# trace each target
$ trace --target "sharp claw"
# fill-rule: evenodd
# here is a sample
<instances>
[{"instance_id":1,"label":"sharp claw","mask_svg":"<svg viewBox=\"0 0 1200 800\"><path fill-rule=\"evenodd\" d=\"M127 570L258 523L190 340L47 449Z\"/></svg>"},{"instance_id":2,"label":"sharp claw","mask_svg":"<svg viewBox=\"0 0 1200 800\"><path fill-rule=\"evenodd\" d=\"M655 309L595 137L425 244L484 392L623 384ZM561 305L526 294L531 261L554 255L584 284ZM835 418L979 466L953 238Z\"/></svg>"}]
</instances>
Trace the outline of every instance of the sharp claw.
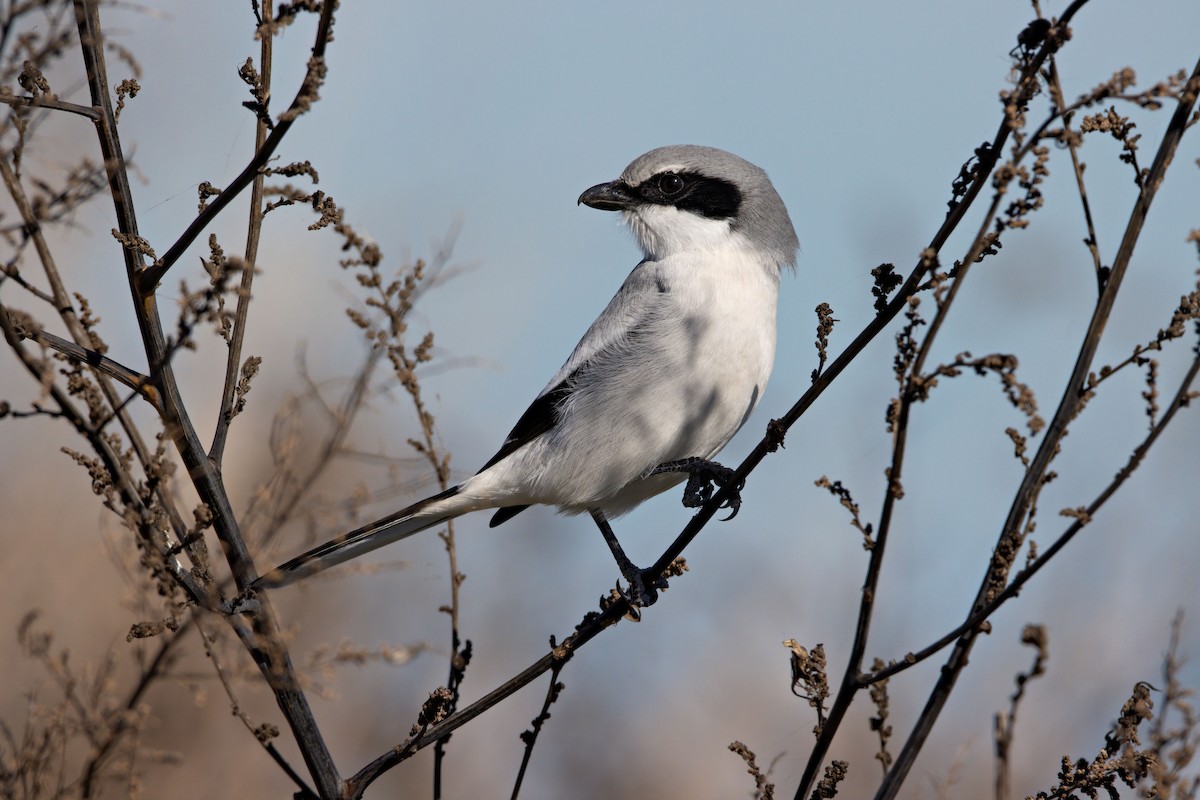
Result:
<instances>
[{"instance_id":1,"label":"sharp claw","mask_svg":"<svg viewBox=\"0 0 1200 800\"><path fill-rule=\"evenodd\" d=\"M739 481L737 485L731 490L731 496L722 507L730 509L730 514L721 521L727 521L733 519L739 513L742 502L740 495L741 488L744 488L744 481Z\"/></svg>"},{"instance_id":2,"label":"sharp claw","mask_svg":"<svg viewBox=\"0 0 1200 800\"><path fill-rule=\"evenodd\" d=\"M730 497L720 506L732 511L723 521L734 519L741 507L740 491L744 486L744 480L737 481L734 485L735 471L717 463L698 458L690 458L658 466L648 474L652 475L670 472L685 472L689 475L682 502L686 508L698 508L708 502L719 488L729 487Z\"/></svg>"},{"instance_id":3,"label":"sharp claw","mask_svg":"<svg viewBox=\"0 0 1200 800\"><path fill-rule=\"evenodd\" d=\"M667 581L661 577L648 583L646 579L647 575L643 569L638 572L626 577L629 582L629 592L626 596L631 605L640 608L644 608L654 604L657 600L658 590L667 588Z\"/></svg>"}]
</instances>

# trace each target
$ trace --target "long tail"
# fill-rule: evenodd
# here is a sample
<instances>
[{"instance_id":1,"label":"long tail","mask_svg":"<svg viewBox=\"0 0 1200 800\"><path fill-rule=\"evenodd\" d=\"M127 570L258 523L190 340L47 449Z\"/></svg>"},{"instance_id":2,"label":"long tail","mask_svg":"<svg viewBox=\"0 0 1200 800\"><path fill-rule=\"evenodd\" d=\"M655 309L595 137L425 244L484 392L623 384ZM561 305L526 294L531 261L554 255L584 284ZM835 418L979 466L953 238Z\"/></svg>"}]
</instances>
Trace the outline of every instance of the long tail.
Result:
<instances>
[{"instance_id":1,"label":"long tail","mask_svg":"<svg viewBox=\"0 0 1200 800\"><path fill-rule=\"evenodd\" d=\"M460 488L456 486L351 532L343 534L263 574L251 587L256 589L281 587L339 564L365 553L412 535L469 511L470 507L448 510L444 513L421 514L431 505L458 495Z\"/></svg>"}]
</instances>

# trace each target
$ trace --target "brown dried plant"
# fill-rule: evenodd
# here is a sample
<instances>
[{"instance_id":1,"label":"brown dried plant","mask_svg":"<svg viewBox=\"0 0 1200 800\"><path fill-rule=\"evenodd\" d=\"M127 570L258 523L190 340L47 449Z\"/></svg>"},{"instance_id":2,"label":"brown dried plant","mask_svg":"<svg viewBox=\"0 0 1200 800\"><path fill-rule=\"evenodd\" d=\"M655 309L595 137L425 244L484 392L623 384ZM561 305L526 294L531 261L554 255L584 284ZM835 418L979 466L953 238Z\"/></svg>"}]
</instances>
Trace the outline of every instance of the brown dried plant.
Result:
<instances>
[{"instance_id":1,"label":"brown dried plant","mask_svg":"<svg viewBox=\"0 0 1200 800\"><path fill-rule=\"evenodd\" d=\"M158 645L133 651L140 661L132 687L121 687L110 655L102 673L82 681L72 672L66 650L51 654L49 634L35 634L31 617L20 636L30 657L40 660L64 697L60 703L34 703L23 734L6 725L3 790L28 796L93 795L115 781L135 792L141 771L156 758L140 737L148 711L142 700L148 688L168 677L195 636L238 717L305 796L341 796L341 781L305 698L305 686L320 689L333 665L376 660L404 664L423 646L365 648L347 643L308 654L299 673L266 597L253 599L249 613L235 613L230 594L248 586L258 574L252 557L291 520L308 512L310 488L338 457L358 411L364 406L381 356L403 347L403 309L388 309L392 341L371 350L345 396L331 407L315 386L280 412L271 438L276 469L243 513L232 509L221 468L231 426L246 405L263 359L243 352L264 217L272 209L266 176L318 178L308 162L266 167L289 128L319 99L336 3L312 3L280 7L283 23L312 20L313 44L305 76L291 103L271 108L272 40L283 28L272 6L253 3L248 20L259 34L260 54L239 71L249 87L256 124L255 149L240 176L223 188L201 181L199 214L161 256L138 231L128 163L117 129L118 114L139 93L140 68L128 50L103 35L97 1L9 3L0 20L0 68L6 87L0 95L9 112L0 125L0 176L20 222L3 230L6 247L0 324L9 347L42 392L29 410L4 404L10 420L41 416L62 419L77 430L84 445L66 454L89 473L93 490L131 536L139 557L131 563L118 543L111 548L133 592L130 641ZM70 288L71 272L58 267L49 233L106 191L118 222L111 232L124 265L148 366L143 374L120 363L101 337L101 323L86 297ZM250 194L249 231L242 254L229 257L214 233L209 235L205 285L194 290L181 278L180 311L172 331L164 327L157 305L159 286L190 245L246 189ZM194 348L208 329L223 341L226 377L211 445L202 445L189 408L202 401L180 393L173 365L180 351ZM25 176L26 150L48 113L82 115L97 125L97 151L60 175ZM270 741L281 733L270 723L254 723L234 693L247 676L248 653L273 691L307 765L308 779L289 764ZM287 443L287 430L303 404L325 405L330 421L311 459ZM328 197L319 192L303 196L320 215L312 230L332 225L361 263L381 264ZM72 51L82 53L89 104L61 100L48 79ZM110 91L105 57L112 52L133 74ZM450 254L448 245L430 269L418 264L409 275L436 274ZM188 511L178 483L183 474L200 503ZM148 402L157 419L148 425L132 406ZM224 563L211 559L207 537L220 540ZM87 749L80 762L75 742L82 737ZM48 326L37 320L38 312L56 320ZM432 443L432 418L422 421ZM64 328L65 338L47 328Z\"/></svg>"},{"instance_id":2,"label":"brown dried plant","mask_svg":"<svg viewBox=\"0 0 1200 800\"><path fill-rule=\"evenodd\" d=\"M1194 692L1181 685L1179 675L1184 659L1179 646L1184 614L1180 610L1172 620L1168 647L1163 660L1160 691L1146 682L1137 683L1094 759L1062 757L1055 786L1030 796L1026 800L1078 800L1101 797L1119 798L1121 785L1134 790L1137 797L1164 800L1194 800L1200 792L1200 776L1190 769L1200 738L1200 723L1189 700ZM1030 671L1017 675L1017 689L1011 699L1009 712L996 715L996 800L1009 798L1010 751L1015 731L1016 710L1024 696L1027 682L1046 673L1046 632L1041 626L1027 625L1021 640L1038 651ZM1156 714L1153 695L1159 693L1161 710ZM1177 719L1168 727L1167 718Z\"/></svg>"},{"instance_id":3,"label":"brown dried plant","mask_svg":"<svg viewBox=\"0 0 1200 800\"><path fill-rule=\"evenodd\" d=\"M1001 93L1004 114L995 137L965 162L951 188L949 216L892 302L885 301L895 282L879 283L892 272L889 264L876 269L875 306L882 316L902 310L905 321L897 334L893 370L898 392L886 409L886 425L893 438L892 458L883 471L883 504L877 521L868 523L841 483L819 480L851 512L853 525L869 539L869 557L857 624L845 672L794 796L823 796L816 780L852 701L865 688L879 706L878 685L948 647L952 648L922 709L895 758L883 748L884 776L875 797L896 797L956 683L978 636L991 630L989 618L1073 539L1131 475L1174 416L1199 394L1192 388L1200 368L1200 343L1194 347L1192 364L1163 405L1157 363L1144 355L1177 338L1200 335L1194 292L1184 296L1170 322L1122 363L1094 372L1093 361L1144 221L1182 137L1197 119L1200 67L1174 75L1143 93L1132 93L1133 72L1125 69L1072 103L1065 102L1055 60L1071 39L1070 21L1087 3L1079 0L1054 19L1040 15L1022 32L1012 54L1012 88ZM917 404L931 400L931 389L967 372L999 375L1007 401L1023 416L1028 436L1009 425L1003 428L1024 471L975 598L965 611L963 622L928 646L864 669L866 647L896 504L904 498L903 475L910 420ZM1006 236L1029 227L1046 201L1040 189L1051 169L1051 143L1066 147L1088 230L1084 242L1094 263L1098 294L1091 321L1081 336L1078 357L1063 386L1061 399L1048 421L1040 414L1032 389L1017 378L1017 357L1003 353L976 358L966 351L935 367L926 367L961 286L975 264L998 256ZM1092 503L1061 512L1071 521L1049 547L1037 548L1032 541L1040 491L1057 476L1049 467L1061 450L1063 437L1105 379L1130 364L1146 369L1144 397L1150 431ZM1105 264L1090 206L1081 155L1086 136L1107 133L1123 144L1118 158L1135 169L1134 192L1128 226L1111 261ZM1112 735L1100 759L1079 768L1065 762L1057 795L1107 790L1115 776L1135 781L1146 778L1150 764L1128 748L1136 744L1133 721ZM1139 162L1139 137L1132 133L1136 122L1110 108L1087 117L1079 127L1072 127L1074 115L1104 103L1121 102L1145 113L1167 108L1174 100L1173 113L1148 167ZM976 234L949 270L940 272L941 248L967 208L988 186L992 195ZM1006 796L1011 728L1022 692L1018 690L1008 716L997 719L998 797ZM1039 647L1039 656L1020 684L1042 672L1044 638L1027 633L1026 641ZM927 319L920 291L932 294L933 310ZM1050 99L1045 112L1035 111L1034 99L1040 95ZM1026 552L1025 566L1013 574L1020 553ZM836 377L839 359L821 375Z\"/></svg>"}]
</instances>

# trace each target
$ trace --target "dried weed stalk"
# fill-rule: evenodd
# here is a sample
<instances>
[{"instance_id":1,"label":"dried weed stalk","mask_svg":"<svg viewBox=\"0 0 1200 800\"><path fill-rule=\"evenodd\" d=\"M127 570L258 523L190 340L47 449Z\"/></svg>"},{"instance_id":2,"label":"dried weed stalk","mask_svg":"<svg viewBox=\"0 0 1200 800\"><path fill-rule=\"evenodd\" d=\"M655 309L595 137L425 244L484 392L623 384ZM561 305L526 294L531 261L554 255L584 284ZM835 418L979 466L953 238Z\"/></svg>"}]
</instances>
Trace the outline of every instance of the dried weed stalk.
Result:
<instances>
[{"instance_id":1,"label":"dried weed stalk","mask_svg":"<svg viewBox=\"0 0 1200 800\"><path fill-rule=\"evenodd\" d=\"M1035 649L1034 661L1027 672L1018 673L1015 680L1016 689L1011 697L1008 712L997 712L994 717L994 736L996 769L995 788L995 800L1007 800L1010 795L1011 771L1012 764L1010 755L1015 729L1018 708L1025 695L1027 684L1032 680L1044 675L1048 658L1048 637L1045 627L1041 625L1027 624L1023 630L1021 639L1022 643Z\"/></svg>"},{"instance_id":2,"label":"dried weed stalk","mask_svg":"<svg viewBox=\"0 0 1200 800\"><path fill-rule=\"evenodd\" d=\"M992 196L972 241L947 272L939 272L940 246L945 242L946 224L922 254L918 267L891 304L903 303L904 322L897 333L893 369L898 395L888 405L885 424L894 437L891 463L884 469L884 501L877 522L863 523L858 509L838 485L824 481L851 511L856 529L873 532L860 612L844 678L795 794L798 799L812 792L832 742L851 703L860 690L871 688L949 646L953 647L921 712L892 763L885 759L885 774L875 797L895 798L967 661L977 635L990 630L989 615L1013 596L1091 520L1134 471L1175 413L1197 395L1191 387L1200 369L1200 343L1195 358L1167 404L1163 405L1157 364L1143 355L1171 340L1183 337L1198 305L1192 295L1185 295L1171 322L1126 361L1093 375L1093 361L1142 224L1184 132L1196 118L1200 66L1132 95L1133 73L1123 71L1069 105L1064 100L1055 62L1056 55L1071 40L1069 22L1087 1L1072 2L1057 20L1040 17L1023 30L1013 51L1012 88L1002 92L1003 116L994 140L978 148L962 167L951 188L947 224L951 230L961 218L957 216L988 186ZM862 666L895 504L904 497L902 479L911 416L916 405L929 400L931 389L967 370L1000 376L1006 398L1023 418L1027 435L1010 425L1003 428L1024 471L975 600L966 611L963 622L930 646L890 661L876 660L869 671ZM998 255L1006 236L1030 226L1045 201L1041 188L1050 171L1051 144L1066 145L1076 178L1087 234L1084 240L1096 269L1098 300L1060 401L1048 420L1039 412L1033 391L1016 377L1017 357L1001 353L977 358L966 352L932 368L926 365L962 286L973 266ZM1084 409L1101 381L1128 364L1146 369L1144 401L1150 429L1127 463L1090 504L1063 512L1073 521L1047 548L1034 549L1028 538L1034 529L1040 491L1057 476L1050 468L1069 427ZM1111 261L1105 263L1083 178L1081 154L1085 134L1109 133L1122 143L1120 158L1135 169L1135 192L1128 226ZM1146 112L1166 107L1164 97L1174 101L1174 111L1149 167L1141 163L1134 121L1111 110L1090 114L1079 128L1071 127L1074 114L1118 100ZM1128 754L1129 735L1118 734L1111 744L1124 752L1119 769L1108 762L1088 764L1085 773L1118 776L1146 771ZM1016 703L1001 722L996 745L1002 751L998 790L1003 797L1006 790L1006 761ZM876 309L883 307L891 284L883 267L874 272ZM1041 123L1036 121L1033 101L1041 93L1050 98ZM932 293L933 310L927 318L914 291ZM1080 776L1065 773L1061 787L1084 786ZM1044 660L1042 649L1027 679L1039 673ZM1012 575L1018 556L1025 550L1025 567ZM1102 777L1095 777L1093 788L1101 787Z\"/></svg>"},{"instance_id":3,"label":"dried weed stalk","mask_svg":"<svg viewBox=\"0 0 1200 800\"><path fill-rule=\"evenodd\" d=\"M18 782L28 797L72 793L93 796L100 786L122 781L134 795L142 769L156 759L141 737L148 708L142 702L148 688L170 674L187 635L198 633L213 675L220 680L238 717L305 796L341 797L343 784L311 712L285 638L265 597L257 598L250 615L228 614L230 592L246 588L257 575L252 555L303 507L299 501L336 455L365 396L376 360L369 357L350 393L340 404L316 463L301 469L293 452L276 446L279 470L243 515L233 510L221 469L232 423L245 408L263 360L243 351L263 221L268 208L265 175L318 178L310 163L266 167L290 127L319 99L336 3L304 3L281 7L282 23L271 4L252 4L261 53L241 67L256 123L255 151L240 175L226 187L201 182L199 215L162 254L139 232L125 151L118 132L118 115L139 94L141 70L128 50L103 34L97 0L53 0L40 3L11 3L0 14L0 101L8 109L0 124L0 177L18 219L0 231L6 254L0 281L0 329L10 350L41 392L30 408L4 406L9 421L41 416L62 420L79 432L80 446L67 449L67 456L88 473L94 492L129 534L138 556L130 562L119 543L112 548L136 597L130 606L139 617L128 630L139 665L132 687L122 687L112 656L95 678L75 675L65 652L51 654L49 634L35 634L31 622L20 632L28 654L54 679L63 701L34 704L25 733L4 728L16 768L3 774L5 790ZM103 193L113 202L115 257L122 262L144 351L145 373L124 366L102 337L102 324L88 298L71 288L72 272L59 267L50 233ZM245 250L235 258L210 233L201 286L181 277L180 312L173 329L165 329L158 308L158 286L191 244L247 189L251 198ZM190 410L204 399L183 396L176 380L175 360L211 331L226 347L226 376L211 444L203 445ZM80 157L65 170L30 166L25 152L49 114L79 114L96 124L97 153ZM313 789L270 743L278 733L270 723L252 723L235 696L235 681L243 680L247 653L272 690L315 784ZM273 36L302 17L312 21L313 44L305 76L291 104L271 110ZM305 666L320 673L332 663L359 663L369 658L401 664L415 651L392 648L368 651L346 645L327 657L319 650ZM70 68L72 53L81 54L88 104L70 103L58 96L49 76ZM353 236L327 197L312 197L321 225L336 225L345 238ZM114 54L129 77L109 81L107 58ZM223 562L213 563L206 539L219 539ZM152 424L130 407L144 402L155 412ZM200 500L186 511L180 481ZM76 740L83 737L89 754L79 766Z\"/></svg>"},{"instance_id":4,"label":"dried weed stalk","mask_svg":"<svg viewBox=\"0 0 1200 800\"><path fill-rule=\"evenodd\" d=\"M773 800L775 788L768 780L771 770L770 766L765 773L758 765L756 755L744 743L735 740L727 747L730 751L735 753L745 762L748 772L754 779L755 783L754 800Z\"/></svg>"}]
</instances>

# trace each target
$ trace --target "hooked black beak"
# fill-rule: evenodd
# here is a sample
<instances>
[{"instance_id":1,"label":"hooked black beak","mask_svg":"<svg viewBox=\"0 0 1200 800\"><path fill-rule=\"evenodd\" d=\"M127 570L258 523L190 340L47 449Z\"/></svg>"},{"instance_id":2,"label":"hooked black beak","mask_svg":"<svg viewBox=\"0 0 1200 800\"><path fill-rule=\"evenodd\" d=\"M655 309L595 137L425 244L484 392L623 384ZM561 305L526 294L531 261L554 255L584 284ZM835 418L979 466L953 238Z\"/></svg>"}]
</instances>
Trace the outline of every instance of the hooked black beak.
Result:
<instances>
[{"instance_id":1,"label":"hooked black beak","mask_svg":"<svg viewBox=\"0 0 1200 800\"><path fill-rule=\"evenodd\" d=\"M628 185L622 179L607 183L599 184L588 189L581 194L578 199L578 204L584 204L596 209L613 211L629 209L639 201L631 192Z\"/></svg>"}]
</instances>

